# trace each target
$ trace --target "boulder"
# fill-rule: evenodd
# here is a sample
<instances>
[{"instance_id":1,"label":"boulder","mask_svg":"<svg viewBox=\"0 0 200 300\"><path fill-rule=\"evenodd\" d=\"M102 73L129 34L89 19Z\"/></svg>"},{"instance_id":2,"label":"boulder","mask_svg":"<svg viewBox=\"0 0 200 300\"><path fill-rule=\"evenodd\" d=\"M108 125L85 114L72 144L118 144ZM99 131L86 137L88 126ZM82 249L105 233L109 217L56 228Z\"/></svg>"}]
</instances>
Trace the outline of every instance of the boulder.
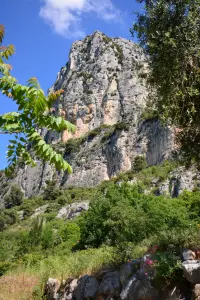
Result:
<instances>
[{"instance_id":1,"label":"boulder","mask_svg":"<svg viewBox=\"0 0 200 300\"><path fill-rule=\"evenodd\" d=\"M59 292L59 295L64 296L60 299L65 300L72 300L73 298L73 294L76 288L78 283L78 279L70 279L68 282L64 281L61 288Z\"/></svg>"},{"instance_id":2,"label":"boulder","mask_svg":"<svg viewBox=\"0 0 200 300\"><path fill-rule=\"evenodd\" d=\"M146 278L141 281L137 280L133 282L129 293L128 300L158 300L157 296L157 292L155 288L153 287L152 286L148 278Z\"/></svg>"},{"instance_id":3,"label":"boulder","mask_svg":"<svg viewBox=\"0 0 200 300\"><path fill-rule=\"evenodd\" d=\"M196 284L200 283L200 261L198 260L187 260L182 263L184 274L187 280L192 283Z\"/></svg>"},{"instance_id":4,"label":"boulder","mask_svg":"<svg viewBox=\"0 0 200 300\"><path fill-rule=\"evenodd\" d=\"M96 299L96 296L98 288L100 284L98 280L96 278L92 277L90 277L87 282L86 285L85 291L84 294L84 298L87 299Z\"/></svg>"},{"instance_id":5,"label":"boulder","mask_svg":"<svg viewBox=\"0 0 200 300\"><path fill-rule=\"evenodd\" d=\"M38 216L42 214L44 214L48 207L48 204L44 205L36 209L35 210L35 211L31 216L30 218L32 219L37 217Z\"/></svg>"},{"instance_id":6,"label":"boulder","mask_svg":"<svg viewBox=\"0 0 200 300\"><path fill-rule=\"evenodd\" d=\"M82 300L84 299L84 295L86 291L86 286L90 279L90 276L86 275L82 277L78 280L78 281L77 285L74 291L73 295L76 300Z\"/></svg>"},{"instance_id":7,"label":"boulder","mask_svg":"<svg viewBox=\"0 0 200 300\"><path fill-rule=\"evenodd\" d=\"M24 210L19 210L21 211L17 211L17 214L20 221L24 220ZM0 207L0 209L1 209L1 208Z\"/></svg>"},{"instance_id":8,"label":"boulder","mask_svg":"<svg viewBox=\"0 0 200 300\"><path fill-rule=\"evenodd\" d=\"M98 295L104 295L115 296L119 296L120 294L121 287L120 278L119 272L115 271L116 272L110 272L106 274L105 275L98 289Z\"/></svg>"},{"instance_id":9,"label":"boulder","mask_svg":"<svg viewBox=\"0 0 200 300\"><path fill-rule=\"evenodd\" d=\"M60 287L60 283L57 279L49 278L46 284L45 291L45 295L46 295L48 300L56 300L58 297L57 293Z\"/></svg>"},{"instance_id":10,"label":"boulder","mask_svg":"<svg viewBox=\"0 0 200 300\"><path fill-rule=\"evenodd\" d=\"M120 299L123 300L128 300L129 293L133 283L136 281L137 281L136 275L134 275L128 280L127 284L122 290L120 294Z\"/></svg>"},{"instance_id":11,"label":"boulder","mask_svg":"<svg viewBox=\"0 0 200 300\"><path fill-rule=\"evenodd\" d=\"M195 260L196 259L196 255L195 252L189 249L185 249L182 254L183 258L184 261L191 260Z\"/></svg>"},{"instance_id":12,"label":"boulder","mask_svg":"<svg viewBox=\"0 0 200 300\"><path fill-rule=\"evenodd\" d=\"M192 295L192 300L200 300L200 284L196 284L194 287Z\"/></svg>"},{"instance_id":13,"label":"boulder","mask_svg":"<svg viewBox=\"0 0 200 300\"><path fill-rule=\"evenodd\" d=\"M75 203L68 205L67 206L60 209L58 213L57 218L73 219L74 218L79 215L83 211L87 211L89 208L89 203L87 202L82 202L80 203Z\"/></svg>"},{"instance_id":14,"label":"boulder","mask_svg":"<svg viewBox=\"0 0 200 300\"><path fill-rule=\"evenodd\" d=\"M136 273L139 268L140 264L140 260L139 259L137 260L131 261L124 264L120 267L120 281L124 288L125 285L126 287L127 282L132 276L135 272Z\"/></svg>"}]
</instances>

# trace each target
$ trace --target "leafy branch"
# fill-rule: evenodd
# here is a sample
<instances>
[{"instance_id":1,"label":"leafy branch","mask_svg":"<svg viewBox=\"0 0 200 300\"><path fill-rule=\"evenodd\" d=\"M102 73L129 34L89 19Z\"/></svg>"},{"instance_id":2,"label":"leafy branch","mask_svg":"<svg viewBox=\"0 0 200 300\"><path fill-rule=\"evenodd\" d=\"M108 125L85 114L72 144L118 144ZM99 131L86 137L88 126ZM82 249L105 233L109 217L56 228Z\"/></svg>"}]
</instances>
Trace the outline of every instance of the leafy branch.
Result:
<instances>
[{"instance_id":1,"label":"leafy branch","mask_svg":"<svg viewBox=\"0 0 200 300\"><path fill-rule=\"evenodd\" d=\"M5 172L9 175L13 172L19 160L23 160L25 164L36 165L35 158L37 158L54 165L56 169L72 172L72 168L63 158L60 154L56 153L50 145L46 143L39 133L39 129L46 127L49 130L55 130L59 132L66 130L70 132L75 132L75 126L61 117L52 117L50 110L54 101L65 91L59 90L46 96L41 88L37 79L33 78L29 79L25 86L18 83L17 79L12 76L10 72L12 68L6 61L15 53L15 49L13 45L6 46L2 46L5 31L3 25L0 25L0 89L1 93L12 99L18 105L18 111L4 114L0 116L0 134L15 134L15 139L8 141L10 142L7 153L8 165ZM31 145L33 151L29 152L28 151L26 146Z\"/></svg>"}]
</instances>

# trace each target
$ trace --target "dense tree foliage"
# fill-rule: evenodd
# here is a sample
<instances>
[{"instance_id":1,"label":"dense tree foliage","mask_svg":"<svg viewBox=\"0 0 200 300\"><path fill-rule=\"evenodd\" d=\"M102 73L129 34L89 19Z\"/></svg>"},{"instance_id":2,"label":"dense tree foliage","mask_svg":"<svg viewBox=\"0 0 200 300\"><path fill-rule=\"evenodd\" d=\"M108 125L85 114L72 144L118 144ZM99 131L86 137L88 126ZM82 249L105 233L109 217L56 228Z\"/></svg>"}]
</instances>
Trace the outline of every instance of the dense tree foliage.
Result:
<instances>
[{"instance_id":1,"label":"dense tree foliage","mask_svg":"<svg viewBox=\"0 0 200 300\"><path fill-rule=\"evenodd\" d=\"M70 173L72 171L70 165L63 159L62 155L55 152L50 145L46 144L46 143L39 133L39 129L44 128L51 130L61 131L66 130L74 132L75 128L76 127L61 117L55 117L51 115L51 108L54 102L63 92L61 89L51 94L46 97L36 78L29 79L26 87L18 83L17 79L10 75L11 66L5 62L12 56L15 50L13 44L6 47L1 46L4 35L4 27L0 24L0 91L5 95L11 98L18 105L18 111L5 114L0 116L0 127L1 133L15 134L15 139L11 140L7 152L8 164L7 173L12 173L18 161L21 160L27 164L35 165L34 159L41 159L55 165L56 168L66 170ZM27 151L27 144L31 145L32 152Z\"/></svg>"},{"instance_id":2,"label":"dense tree foliage","mask_svg":"<svg viewBox=\"0 0 200 300\"><path fill-rule=\"evenodd\" d=\"M194 219L198 220L198 216L190 218L190 212L192 208L188 210L186 202L162 197L158 197L151 195L145 195L141 190L140 186L132 186L128 184L123 184L120 186L112 183L105 191L103 195L97 198L91 203L90 208L85 217L81 226L81 237L83 245L97 247L104 243L111 245L118 245L121 243L131 242L136 244L147 238L158 234L162 231L169 231L172 229L176 229L180 231L190 226L193 218ZM192 197L188 195L187 200L192 199ZM196 205L200 202L197 200Z\"/></svg>"},{"instance_id":3,"label":"dense tree foliage","mask_svg":"<svg viewBox=\"0 0 200 300\"><path fill-rule=\"evenodd\" d=\"M153 99L156 103L159 115L166 121L173 124L180 129L178 136L184 154L189 160L193 159L199 161L200 135L200 16L199 14L200 0L138 0L139 3L144 3L144 13L138 13L136 22L131 30L133 34L137 33L141 46L143 46L150 59L150 69L149 80L152 86L152 93Z\"/></svg>"},{"instance_id":4,"label":"dense tree foliage","mask_svg":"<svg viewBox=\"0 0 200 300\"><path fill-rule=\"evenodd\" d=\"M33 267L36 273L43 273L50 276L70 271L69 275L82 274L96 266L100 268L104 263L109 264L111 260L117 263L129 259L140 257L156 244L159 249L157 255L158 263L156 267L161 277L175 278L182 248L186 247L200 247L199 239L200 209L200 192L185 192L177 198L172 199L163 196L157 197L151 194L147 195L142 191L141 186L124 183L118 184L111 182L107 182L94 189L82 188L73 188L64 192L73 195L73 200L91 199L90 209L73 220L60 219L55 217L62 206L58 205L60 196L56 194L49 202L45 212L34 218L29 218L25 212L28 208L31 216L37 208L42 206L48 202L40 196L29 200L24 200L23 205L3 210L0 215L0 262L0 276L7 270L19 266L26 269ZM22 211L24 220L19 220L19 215ZM98 249L104 249L102 255L100 254ZM91 253L93 253L93 261L91 261ZM182 273L182 268L178 268ZM51 184L49 187L51 193Z\"/></svg>"},{"instance_id":5,"label":"dense tree foliage","mask_svg":"<svg viewBox=\"0 0 200 300\"><path fill-rule=\"evenodd\" d=\"M5 196L4 200L5 206L6 208L10 208L14 206L20 206L22 203L24 196L23 192L22 191L17 185L13 185L12 187L11 185L11 189L9 193Z\"/></svg>"}]
</instances>

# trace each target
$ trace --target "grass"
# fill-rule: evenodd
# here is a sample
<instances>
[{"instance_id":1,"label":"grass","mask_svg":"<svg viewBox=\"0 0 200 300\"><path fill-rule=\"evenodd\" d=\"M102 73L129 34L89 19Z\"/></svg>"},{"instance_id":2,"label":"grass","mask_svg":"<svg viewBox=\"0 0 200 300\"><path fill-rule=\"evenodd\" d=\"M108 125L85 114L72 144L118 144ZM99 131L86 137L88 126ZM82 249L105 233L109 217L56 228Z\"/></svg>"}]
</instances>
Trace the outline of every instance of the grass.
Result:
<instances>
[{"instance_id":1,"label":"grass","mask_svg":"<svg viewBox=\"0 0 200 300\"><path fill-rule=\"evenodd\" d=\"M27 274L23 273L19 274L17 273L15 274L6 275L1 277L0 278L0 300L34 300L33 296L32 295L36 286L37 286L39 282L39 278L37 275L27 276Z\"/></svg>"},{"instance_id":2,"label":"grass","mask_svg":"<svg viewBox=\"0 0 200 300\"><path fill-rule=\"evenodd\" d=\"M132 243L127 243L119 244L117 248L113 247L103 246L97 249L90 249L79 251L61 256L55 255L51 255L44 259L37 261L35 265L31 266L25 266L22 264L15 269L10 270L6 275L0 277L0 300L41 300L41 297L44 286L48 278L56 278L59 280L70 278L78 278L84 275L91 275L102 269L107 268L114 267L117 269L125 260L140 258L151 249L152 245L158 244L159 250L162 255L164 260L165 255L171 255L170 249L180 249L183 247L192 247L192 245L198 245L199 236L199 232L189 231L186 230L178 233L174 231L168 232L161 232L159 236L153 236L136 245ZM159 268L164 267L162 271L167 273L169 271L161 260ZM182 252L178 250L178 254ZM173 265L176 261L174 259Z\"/></svg>"},{"instance_id":3,"label":"grass","mask_svg":"<svg viewBox=\"0 0 200 300\"><path fill-rule=\"evenodd\" d=\"M37 275L44 280L50 277L57 278L59 279L73 277L77 277L81 276L85 274L91 274L104 267L110 266L117 262L119 258L116 253L115 248L111 247L105 247L107 246L96 249L90 249L74 252L61 256L55 255L51 255L44 259L37 262L35 266L25 268L24 271L33 276Z\"/></svg>"},{"instance_id":4,"label":"grass","mask_svg":"<svg viewBox=\"0 0 200 300\"><path fill-rule=\"evenodd\" d=\"M0 278L0 300L41 300L43 292L44 286L48 278L66 279L70 277L75 277L77 278L86 274L90 275L98 270L112 266L118 262L118 257L115 248L109 247L102 247L98 249L91 249L79 251L66 255L61 256L55 255L42 260L38 260L34 266L24 266L23 264L19 264L17 268L11 270L5 275Z\"/></svg>"}]
</instances>

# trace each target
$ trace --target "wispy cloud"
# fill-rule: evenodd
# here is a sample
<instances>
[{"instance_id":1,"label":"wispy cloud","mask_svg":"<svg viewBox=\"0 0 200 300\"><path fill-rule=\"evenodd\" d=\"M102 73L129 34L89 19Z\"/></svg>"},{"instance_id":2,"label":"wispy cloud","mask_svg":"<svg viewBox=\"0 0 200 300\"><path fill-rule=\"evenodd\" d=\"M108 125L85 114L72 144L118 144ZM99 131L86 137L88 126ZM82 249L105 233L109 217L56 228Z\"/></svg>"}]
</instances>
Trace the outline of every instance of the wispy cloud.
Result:
<instances>
[{"instance_id":1,"label":"wispy cloud","mask_svg":"<svg viewBox=\"0 0 200 300\"><path fill-rule=\"evenodd\" d=\"M69 37L80 37L84 36L84 31L81 30L82 24L82 19L84 15L92 13L96 15L100 19L107 21L119 21L120 17L120 12L114 5L110 0L42 0L42 5L40 9L40 15L53 29L57 33L64 36Z\"/></svg>"}]
</instances>

